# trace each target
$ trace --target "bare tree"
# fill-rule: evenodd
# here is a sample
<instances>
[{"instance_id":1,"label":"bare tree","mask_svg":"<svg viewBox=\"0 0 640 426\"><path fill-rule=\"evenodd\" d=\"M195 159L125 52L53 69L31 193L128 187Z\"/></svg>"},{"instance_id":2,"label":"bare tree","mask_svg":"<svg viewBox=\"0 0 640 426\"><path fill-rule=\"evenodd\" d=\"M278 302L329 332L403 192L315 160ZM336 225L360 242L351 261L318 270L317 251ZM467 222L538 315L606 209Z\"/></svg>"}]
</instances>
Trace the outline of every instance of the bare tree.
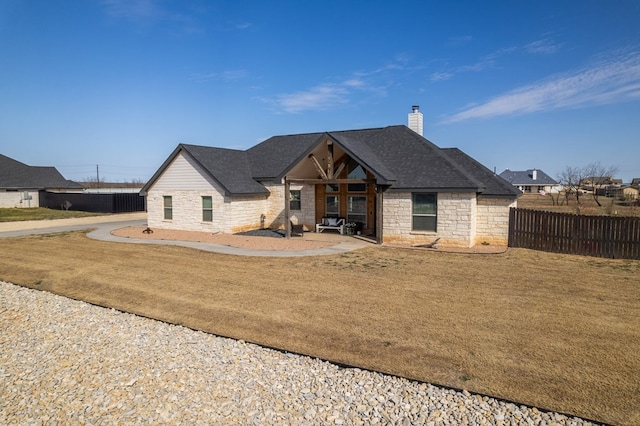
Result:
<instances>
[{"instance_id":1,"label":"bare tree","mask_svg":"<svg viewBox=\"0 0 640 426\"><path fill-rule=\"evenodd\" d=\"M599 194L601 189L607 185L612 184L614 174L617 172L617 168L612 166L606 167L599 162L595 162L588 165L583 168L584 179L588 179L593 189L592 195L594 200L599 207L603 206L598 199Z\"/></svg>"},{"instance_id":2,"label":"bare tree","mask_svg":"<svg viewBox=\"0 0 640 426\"><path fill-rule=\"evenodd\" d=\"M602 166L599 162L595 162L583 167L574 167L568 166L557 175L558 180L563 188L567 205L569 204L569 197L575 193L578 214L580 211L581 203L580 198L583 192L583 186L588 185L591 187L594 200L600 207L601 205L598 199L598 189L600 189L606 184L610 183L618 168L612 166L608 167Z\"/></svg>"},{"instance_id":3,"label":"bare tree","mask_svg":"<svg viewBox=\"0 0 640 426\"><path fill-rule=\"evenodd\" d=\"M579 210L580 202L580 197L581 193L580 188L581 182L583 178L582 169L568 166L557 175L558 181L563 188L566 203L569 205L569 198L571 194L575 194L577 204Z\"/></svg>"}]
</instances>

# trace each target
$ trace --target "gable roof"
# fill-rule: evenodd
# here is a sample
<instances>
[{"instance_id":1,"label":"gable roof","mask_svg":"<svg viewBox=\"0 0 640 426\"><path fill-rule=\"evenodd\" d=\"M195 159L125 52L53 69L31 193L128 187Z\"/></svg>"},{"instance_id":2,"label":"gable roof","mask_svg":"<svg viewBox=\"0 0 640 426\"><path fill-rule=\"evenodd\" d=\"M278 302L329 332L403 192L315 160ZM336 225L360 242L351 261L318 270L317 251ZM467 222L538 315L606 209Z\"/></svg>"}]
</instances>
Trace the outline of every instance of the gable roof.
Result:
<instances>
[{"instance_id":1,"label":"gable roof","mask_svg":"<svg viewBox=\"0 0 640 426\"><path fill-rule=\"evenodd\" d=\"M226 195L245 195L266 194L270 193L264 186L252 178L247 152L233 149L210 147L186 144L179 144L178 146L140 191L144 195L152 185L179 154L183 152L199 165L209 177L222 187Z\"/></svg>"},{"instance_id":2,"label":"gable roof","mask_svg":"<svg viewBox=\"0 0 640 426\"><path fill-rule=\"evenodd\" d=\"M64 178L55 167L30 166L0 154L0 188L13 190L30 189L65 188L63 189L83 189L82 185Z\"/></svg>"},{"instance_id":3,"label":"gable roof","mask_svg":"<svg viewBox=\"0 0 640 426\"><path fill-rule=\"evenodd\" d=\"M403 125L380 128L327 132L273 137L248 150L251 160L253 176L257 179L281 179L296 164L307 156L318 143L329 137L355 160L376 176L377 183L392 185L392 190L449 190L482 192L486 185L446 155L442 149Z\"/></svg>"},{"instance_id":4,"label":"gable roof","mask_svg":"<svg viewBox=\"0 0 640 426\"><path fill-rule=\"evenodd\" d=\"M375 159L372 163L381 165L390 172L394 180L391 190L433 190L466 191L481 192L484 188L484 184L447 156L442 149L403 125L398 125L367 131L355 132L345 132L350 139L354 139L368 147L371 154Z\"/></svg>"},{"instance_id":5,"label":"gable roof","mask_svg":"<svg viewBox=\"0 0 640 426\"><path fill-rule=\"evenodd\" d=\"M445 148L444 151L459 164L478 179L484 183L486 187L482 194L484 196L518 196L523 195L521 191L501 177L497 175L492 171L480 163L457 148Z\"/></svg>"},{"instance_id":6,"label":"gable roof","mask_svg":"<svg viewBox=\"0 0 640 426\"><path fill-rule=\"evenodd\" d=\"M553 179L540 169L531 169L524 171L512 171L506 168L499 176L513 185L558 185L558 182ZM536 180L533 179L533 171L536 170Z\"/></svg>"},{"instance_id":7,"label":"gable roof","mask_svg":"<svg viewBox=\"0 0 640 426\"><path fill-rule=\"evenodd\" d=\"M220 184L227 195L258 194L269 193L260 182L269 180L279 182L298 164L306 158L320 144L329 139L376 177L376 184L389 186L391 191L473 192L496 196L516 197L520 192L496 176L479 163L458 149L442 149L403 125L380 128L274 136L245 151L180 144L140 192L145 194L179 152L184 151L194 159L210 177Z\"/></svg>"}]
</instances>

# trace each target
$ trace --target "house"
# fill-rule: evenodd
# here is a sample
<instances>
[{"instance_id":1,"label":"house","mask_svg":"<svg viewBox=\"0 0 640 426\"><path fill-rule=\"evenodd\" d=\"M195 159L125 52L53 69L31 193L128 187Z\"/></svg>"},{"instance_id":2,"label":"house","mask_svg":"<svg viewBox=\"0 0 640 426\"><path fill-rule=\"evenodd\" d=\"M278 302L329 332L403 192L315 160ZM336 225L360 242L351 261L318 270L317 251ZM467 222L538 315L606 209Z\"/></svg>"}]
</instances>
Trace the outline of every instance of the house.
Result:
<instances>
[{"instance_id":1,"label":"house","mask_svg":"<svg viewBox=\"0 0 640 426\"><path fill-rule=\"evenodd\" d=\"M499 175L504 179L516 187L521 191L525 193L553 193L558 192L562 189L558 182L553 179L540 169L531 169L523 171L513 171L506 169Z\"/></svg>"},{"instance_id":2,"label":"house","mask_svg":"<svg viewBox=\"0 0 640 426\"><path fill-rule=\"evenodd\" d=\"M245 151L221 148L179 144L140 192L147 197L148 225L153 228L232 233L263 227L287 227L291 222L311 230L326 217L340 217L356 225L357 230L381 243L403 243L428 242L440 237L440 243L468 247L480 242L503 244L507 243L509 207L514 207L521 192L457 148L441 149L404 124L380 128L274 136Z\"/></svg>"},{"instance_id":3,"label":"house","mask_svg":"<svg viewBox=\"0 0 640 426\"><path fill-rule=\"evenodd\" d=\"M624 186L617 187L615 191L615 197L623 201L633 201L638 200L640 191L638 186L626 185L622 185Z\"/></svg>"},{"instance_id":4,"label":"house","mask_svg":"<svg viewBox=\"0 0 640 426\"><path fill-rule=\"evenodd\" d=\"M55 167L30 166L0 154L0 208L16 208L39 207L39 191L64 192L82 192L82 185L64 178Z\"/></svg>"}]
</instances>

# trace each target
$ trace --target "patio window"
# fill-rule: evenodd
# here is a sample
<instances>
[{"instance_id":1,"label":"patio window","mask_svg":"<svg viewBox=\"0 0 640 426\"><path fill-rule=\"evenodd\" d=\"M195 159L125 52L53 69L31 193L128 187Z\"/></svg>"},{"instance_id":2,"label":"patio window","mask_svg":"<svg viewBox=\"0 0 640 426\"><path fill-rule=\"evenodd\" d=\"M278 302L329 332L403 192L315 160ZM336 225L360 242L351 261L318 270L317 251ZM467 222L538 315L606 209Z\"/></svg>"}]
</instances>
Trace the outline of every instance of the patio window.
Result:
<instances>
[{"instance_id":1,"label":"patio window","mask_svg":"<svg viewBox=\"0 0 640 426\"><path fill-rule=\"evenodd\" d=\"M203 222L212 222L213 218L213 214L212 197L210 196L202 196L202 218Z\"/></svg>"},{"instance_id":2,"label":"patio window","mask_svg":"<svg viewBox=\"0 0 640 426\"><path fill-rule=\"evenodd\" d=\"M326 187L326 192L328 193L335 192L339 192L339 184L327 184Z\"/></svg>"},{"instance_id":3,"label":"patio window","mask_svg":"<svg viewBox=\"0 0 640 426\"><path fill-rule=\"evenodd\" d=\"M437 194L433 193L414 193L412 203L412 230L417 231L427 231L436 232L437 228Z\"/></svg>"},{"instance_id":4,"label":"patio window","mask_svg":"<svg viewBox=\"0 0 640 426\"><path fill-rule=\"evenodd\" d=\"M349 164L349 168L348 179L366 179L366 172L362 166L355 162L356 161L351 160ZM348 192L366 192L366 183L352 183L348 185Z\"/></svg>"},{"instance_id":5,"label":"patio window","mask_svg":"<svg viewBox=\"0 0 640 426\"><path fill-rule=\"evenodd\" d=\"M172 196L164 196L163 198L164 214L164 219L167 220L172 220Z\"/></svg>"},{"instance_id":6,"label":"patio window","mask_svg":"<svg viewBox=\"0 0 640 426\"><path fill-rule=\"evenodd\" d=\"M339 196L337 195L329 195L327 196L326 197L326 205L325 214L328 216L338 217L339 215Z\"/></svg>"},{"instance_id":7,"label":"patio window","mask_svg":"<svg viewBox=\"0 0 640 426\"><path fill-rule=\"evenodd\" d=\"M290 193L290 210L301 210L301 190L291 190Z\"/></svg>"},{"instance_id":8,"label":"patio window","mask_svg":"<svg viewBox=\"0 0 640 426\"><path fill-rule=\"evenodd\" d=\"M359 230L366 228L366 214L367 196L348 196L347 202L348 204L347 208L348 214L348 222L353 222L357 224Z\"/></svg>"}]
</instances>

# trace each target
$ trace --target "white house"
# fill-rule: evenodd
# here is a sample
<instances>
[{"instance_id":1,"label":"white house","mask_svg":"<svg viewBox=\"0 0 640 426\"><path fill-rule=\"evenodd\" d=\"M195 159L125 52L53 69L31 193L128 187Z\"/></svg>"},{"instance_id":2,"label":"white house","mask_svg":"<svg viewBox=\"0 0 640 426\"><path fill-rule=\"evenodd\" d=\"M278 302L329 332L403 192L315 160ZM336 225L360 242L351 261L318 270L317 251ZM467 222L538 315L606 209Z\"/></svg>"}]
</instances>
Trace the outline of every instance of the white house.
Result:
<instances>
[{"instance_id":1,"label":"white house","mask_svg":"<svg viewBox=\"0 0 640 426\"><path fill-rule=\"evenodd\" d=\"M405 243L427 242L439 238L442 245L472 246L477 243L507 244L509 207L515 207L520 191L457 148L441 149L408 127L400 125L381 128L275 136L245 151L183 144L179 144L140 192L147 197L148 227L211 232L233 233L264 227L288 227L289 223L300 224L310 231L326 217L344 218L347 222L356 224L358 230L380 243L400 242ZM421 128L422 114L414 108L416 114Z\"/></svg>"},{"instance_id":2,"label":"white house","mask_svg":"<svg viewBox=\"0 0 640 426\"><path fill-rule=\"evenodd\" d=\"M562 186L557 182L540 169L531 169L523 171L512 171L507 169L499 175L504 179L516 187L524 193L556 193L562 190Z\"/></svg>"}]
</instances>

